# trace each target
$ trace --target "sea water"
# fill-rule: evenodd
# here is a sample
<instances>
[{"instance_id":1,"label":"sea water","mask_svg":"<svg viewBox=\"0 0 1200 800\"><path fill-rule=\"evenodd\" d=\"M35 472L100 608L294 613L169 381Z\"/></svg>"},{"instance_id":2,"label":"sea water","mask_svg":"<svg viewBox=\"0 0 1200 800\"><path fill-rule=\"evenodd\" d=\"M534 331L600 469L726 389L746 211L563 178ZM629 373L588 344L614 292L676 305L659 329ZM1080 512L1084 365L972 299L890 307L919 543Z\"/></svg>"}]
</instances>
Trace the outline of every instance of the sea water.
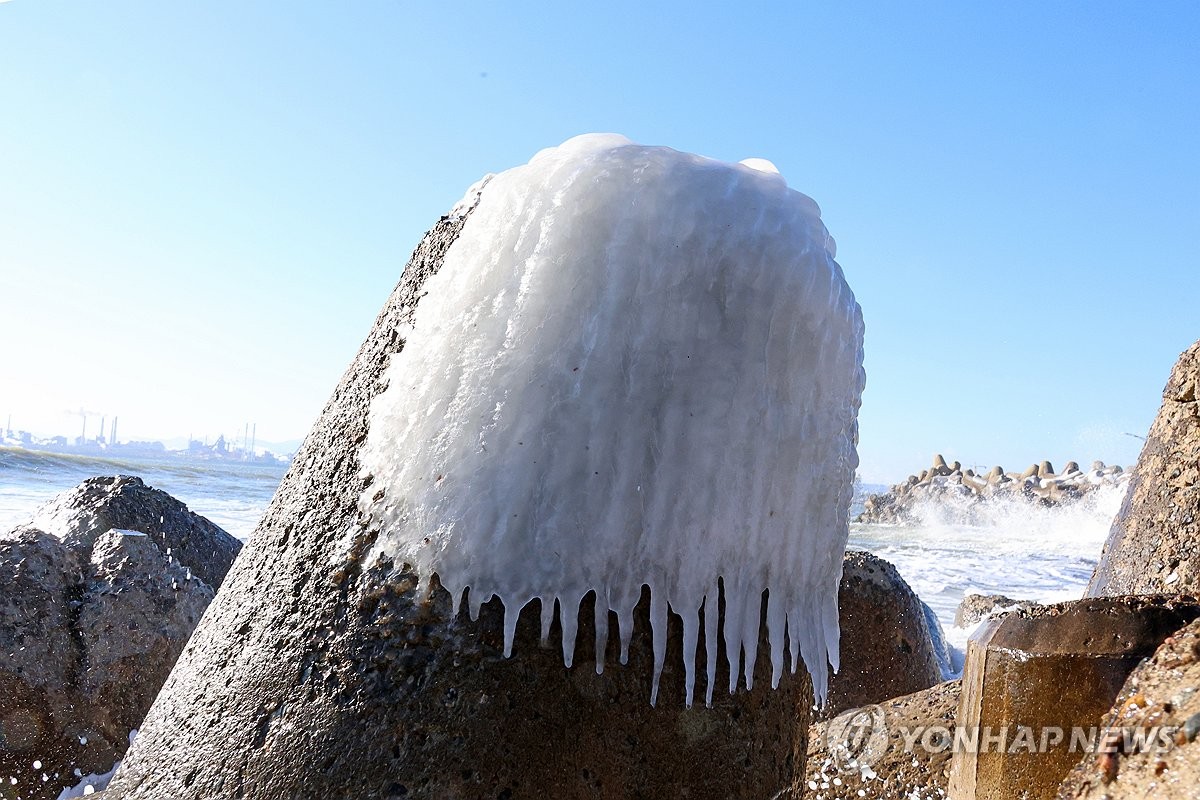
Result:
<instances>
[{"instance_id":1,"label":"sea water","mask_svg":"<svg viewBox=\"0 0 1200 800\"><path fill-rule=\"evenodd\" d=\"M965 593L1004 594L1015 599L1051 602L1080 598L1083 594L1125 490L1125 485L1098 488L1076 504L1050 509L1017 501L993 503L971 526L957 521L952 509L931 503L918 509L919 521L909 525L851 525L849 547L871 551L894 564L903 578L936 613L950 642L962 650L968 631L953 627L955 612ZM38 506L93 475L134 474L155 488L163 489L242 540L249 538L286 470L286 466L170 457L147 459L110 459L0 448L0 532L27 521ZM883 487L868 487L856 497L856 510L868 491L879 491Z\"/></svg>"},{"instance_id":2,"label":"sea water","mask_svg":"<svg viewBox=\"0 0 1200 800\"><path fill-rule=\"evenodd\" d=\"M935 611L950 644L961 651L971 630L954 627L955 613L965 594L1003 594L1012 599L1048 603L1081 599L1129 483L1097 487L1075 503L1050 508L1015 497L996 499L972 508L969 525L953 502L924 502L915 508L915 523L903 525L851 524L849 547L869 551L893 564L919 597Z\"/></svg>"},{"instance_id":3,"label":"sea water","mask_svg":"<svg viewBox=\"0 0 1200 800\"><path fill-rule=\"evenodd\" d=\"M139 476L148 485L166 492L240 539L248 539L287 469L287 465L243 462L235 460L186 458L180 455L132 458L76 455L0 447L0 532L27 522L36 508L89 477L122 474Z\"/></svg>"}]
</instances>

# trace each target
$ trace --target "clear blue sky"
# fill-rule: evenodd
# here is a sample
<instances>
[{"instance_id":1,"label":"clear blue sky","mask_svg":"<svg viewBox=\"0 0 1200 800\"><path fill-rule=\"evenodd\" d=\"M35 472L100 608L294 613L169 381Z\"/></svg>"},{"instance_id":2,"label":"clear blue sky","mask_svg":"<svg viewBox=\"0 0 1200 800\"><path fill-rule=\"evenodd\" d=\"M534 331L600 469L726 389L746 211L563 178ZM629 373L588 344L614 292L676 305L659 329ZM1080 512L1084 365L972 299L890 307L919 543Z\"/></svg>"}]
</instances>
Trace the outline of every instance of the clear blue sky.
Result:
<instances>
[{"instance_id":1,"label":"clear blue sky","mask_svg":"<svg viewBox=\"0 0 1200 800\"><path fill-rule=\"evenodd\" d=\"M153 3L0 1L0 414L12 412L14 426L69 434L79 427L69 408L121 415L121 438L233 433L255 420L262 440L303 436L348 364L422 233L482 174L523 163L537 150L583 132L606 131L727 160L764 156L820 204L867 322L867 388L861 418L862 473L868 481L896 481L940 451L963 462L1021 467L1041 458L1133 462L1154 413L1176 355L1200 336L1200 5L1194 2L856 3L524 3Z\"/></svg>"}]
</instances>

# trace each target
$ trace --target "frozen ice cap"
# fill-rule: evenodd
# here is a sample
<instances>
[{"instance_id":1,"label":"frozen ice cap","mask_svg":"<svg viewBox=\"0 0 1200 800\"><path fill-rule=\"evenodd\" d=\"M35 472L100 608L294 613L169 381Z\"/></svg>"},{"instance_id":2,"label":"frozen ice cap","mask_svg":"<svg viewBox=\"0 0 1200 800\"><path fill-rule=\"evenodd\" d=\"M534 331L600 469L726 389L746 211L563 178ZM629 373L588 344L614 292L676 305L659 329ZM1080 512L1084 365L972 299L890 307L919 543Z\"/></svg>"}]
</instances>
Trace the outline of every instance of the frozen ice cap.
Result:
<instances>
[{"instance_id":1,"label":"frozen ice cap","mask_svg":"<svg viewBox=\"0 0 1200 800\"><path fill-rule=\"evenodd\" d=\"M856 453L856 416L863 384L861 312L836 263L816 204L772 174L605 134L576 137L488 180L439 272L427 280L408 340L386 371L387 388L374 400L360 462L374 480L360 502L382 531L374 549L437 576L458 601L468 586L472 616L494 594L505 603L506 652L511 650L519 610L535 596L549 612L560 601L565 663L573 661L578 603L595 589L597 636L606 639L609 608L618 614L624 662L641 587L649 585L656 665L652 703L666 650L668 606L683 618L687 704L692 700L702 607L710 703L717 661L717 594L723 590L731 692L742 674L751 686L757 652L762 592L769 589L767 619L774 683L803 656L819 699L838 648L837 597Z\"/></svg>"},{"instance_id":2,"label":"frozen ice cap","mask_svg":"<svg viewBox=\"0 0 1200 800\"><path fill-rule=\"evenodd\" d=\"M764 173L778 175L782 178L780 172L774 163L766 159L760 158L748 158L738 162L742 165Z\"/></svg>"}]
</instances>

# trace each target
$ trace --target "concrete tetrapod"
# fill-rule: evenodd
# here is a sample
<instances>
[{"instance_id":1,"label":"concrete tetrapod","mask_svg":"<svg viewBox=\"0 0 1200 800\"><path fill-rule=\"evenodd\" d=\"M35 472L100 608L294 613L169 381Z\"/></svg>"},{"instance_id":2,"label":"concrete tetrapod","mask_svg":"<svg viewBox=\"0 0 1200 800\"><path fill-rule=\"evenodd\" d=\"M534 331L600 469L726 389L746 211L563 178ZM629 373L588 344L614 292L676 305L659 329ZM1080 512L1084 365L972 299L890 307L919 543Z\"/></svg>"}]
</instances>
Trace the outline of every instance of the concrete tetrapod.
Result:
<instances>
[{"instance_id":1,"label":"concrete tetrapod","mask_svg":"<svg viewBox=\"0 0 1200 800\"><path fill-rule=\"evenodd\" d=\"M1063 777L1080 761L1081 753L1096 745L1100 723L1131 671L1172 633L1200 615L1200 601L1190 597L1149 597L1092 599L1024 609L985 622L969 640L951 766L949 797L953 800L1006 800L1013 797L1054 798Z\"/></svg>"},{"instance_id":2,"label":"concrete tetrapod","mask_svg":"<svg viewBox=\"0 0 1200 800\"><path fill-rule=\"evenodd\" d=\"M836 592L844 545L861 366L862 321L811 201L787 189L778 176L603 137L538 155L528 167L566 182L541 195L503 173L482 186L427 234L150 713L106 798L552 797L788 797L802 775L811 692L804 660L836 656ZM607 510L669 521L703 508L722 520L740 505L745 517L703 598L669 606L675 566L657 559L663 542L690 541L669 529L626 552L609 552L609 572L591 578L605 589L571 584L548 599L475 590L578 568L553 547L613 534L573 515L608 494L586 489L595 472L613 491L647 499ZM680 477L661 461L685 443L710 441L742 428L768 433L765 453L744 445L708 449L734 478L775 455L773 442L829 443L828 461L784 459L792 468L759 477L768 505L739 492L709 492L715 473L695 454L695 483L677 483L691 503L671 509L655 480ZM390 447L398 470L461 450L462 460L408 482L364 469L363 448L387 426L374 424L373 403L387 392L386 409L453 373L449 394L398 419L411 421L442 403L449 409L428 438L402 436ZM621 395L565 392L540 405L521 402L520 393L581 380L595 368L626 389L643 380L652 390L641 416L629 416ZM528 452L586 463L579 431L587 429L594 451L615 440L634 461L543 474L531 468ZM821 413L792 430L772 427L810 399L770 393L792 370ZM705 197L728 204L679 221L678 234L650 241L638 237L662 227L645 210L674 214ZM712 383L685 387L682 378L713 352L734 353L745 336L765 345L745 348L745 363L702 370ZM812 316L789 320L787 308L758 320L749 312L764 295L812 300ZM568 313L577 314L544 347L600 346L593 359L550 358L534 345ZM799 553L812 594L761 580ZM765 388L758 403L731 402L754 382L724 379L737 368L752 371ZM796 336L805 342L817 330L809 356L766 369ZM495 281L502 287L471 307L430 313ZM480 423L479 415L454 416L469 400L495 422L445 440L443 432ZM714 549L696 545L673 552L680 565L701 566ZM443 568L453 554L468 591L442 589ZM815 487L807 519L774 513ZM620 287L655 287L663 294L625 297L589 313ZM512 522L504 503L528 503L529 527ZM809 295L778 291L776 281L806 277ZM530 535L545 546L513 560L513 544ZM555 236L608 237L594 246L560 246ZM651 436L622 437L649 420L671 421ZM774 530L797 534L772 549L754 543ZM806 247L778 246L777 231L800 232ZM439 367L407 373L389 370L411 358ZM460 481L457 465L468 462L489 481ZM455 393L507 391L504 404ZM551 433L581 445L577 450L546 446ZM782 266L764 257L779 250L800 259ZM489 545L464 548L462 536L481 533ZM523 491L497 492L497 485L520 477ZM462 519L481 519L484 530L458 531ZM465 513L440 519L446 497ZM692 415L726 425L689 428ZM669 261L675 248L704 258ZM747 251L742 235L769 237ZM598 268L613 274L589 291ZM679 341L699 331L718 340ZM810 616L784 614L790 601ZM453 359L480 356L465 369ZM433 342L439 329L455 344ZM759 259L739 266L737 252Z\"/></svg>"}]
</instances>

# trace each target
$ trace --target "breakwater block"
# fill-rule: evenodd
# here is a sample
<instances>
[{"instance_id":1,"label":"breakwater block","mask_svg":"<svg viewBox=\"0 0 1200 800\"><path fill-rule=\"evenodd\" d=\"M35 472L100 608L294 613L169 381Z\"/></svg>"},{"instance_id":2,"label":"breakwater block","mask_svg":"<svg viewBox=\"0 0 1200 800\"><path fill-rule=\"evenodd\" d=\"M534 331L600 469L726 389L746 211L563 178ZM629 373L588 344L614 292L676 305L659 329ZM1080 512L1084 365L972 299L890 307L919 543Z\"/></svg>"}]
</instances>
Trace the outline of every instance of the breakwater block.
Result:
<instances>
[{"instance_id":1,"label":"breakwater block","mask_svg":"<svg viewBox=\"0 0 1200 800\"><path fill-rule=\"evenodd\" d=\"M809 708L826 693L826 665L838 656L837 595L848 528L862 372L863 321L816 206L763 164L726 164L601 134L573 140L475 186L425 237L153 707L109 788L106 800L250 800L352 798L747 798L787 797L803 778Z\"/></svg>"},{"instance_id":2,"label":"breakwater block","mask_svg":"<svg viewBox=\"0 0 1200 800\"><path fill-rule=\"evenodd\" d=\"M1062 780L1083 755L1103 746L1101 722L1130 672L1171 634L1200 616L1200 601L1193 597L1144 596L1083 600L1018 611L985 623L969 640L957 724L953 736L949 796L953 800L1000 800L1004 798L1054 798Z\"/></svg>"},{"instance_id":3,"label":"breakwater block","mask_svg":"<svg viewBox=\"0 0 1200 800\"><path fill-rule=\"evenodd\" d=\"M841 664L838 673L830 676L830 693L822 717L832 718L847 710L921 691L941 682L941 672L920 600L892 564L868 552L852 551L845 555L839 595L841 634Z\"/></svg>"}]
</instances>

